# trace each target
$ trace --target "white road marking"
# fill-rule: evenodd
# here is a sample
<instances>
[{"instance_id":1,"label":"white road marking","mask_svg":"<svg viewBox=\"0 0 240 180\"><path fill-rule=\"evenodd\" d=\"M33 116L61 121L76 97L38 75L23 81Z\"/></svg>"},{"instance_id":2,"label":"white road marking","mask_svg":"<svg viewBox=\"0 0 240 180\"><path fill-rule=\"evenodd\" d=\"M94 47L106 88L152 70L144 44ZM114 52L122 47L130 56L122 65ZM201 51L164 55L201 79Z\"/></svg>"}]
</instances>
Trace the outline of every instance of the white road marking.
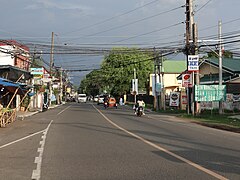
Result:
<instances>
[{"instance_id":1,"label":"white road marking","mask_svg":"<svg viewBox=\"0 0 240 180\"><path fill-rule=\"evenodd\" d=\"M59 115L72 106L69 106L67 107L58 113L57 115Z\"/></svg>"},{"instance_id":2,"label":"white road marking","mask_svg":"<svg viewBox=\"0 0 240 180\"><path fill-rule=\"evenodd\" d=\"M32 180L40 180L41 174L42 159L44 150L45 143L47 134L51 124L52 124L53 120L52 120L47 127L42 133L43 133L42 140L38 143L40 144L40 148L38 148L37 152L39 152L39 156L37 157L35 157L35 159L34 163L38 164L37 165L37 167L34 171L33 169L32 176Z\"/></svg>"},{"instance_id":3,"label":"white road marking","mask_svg":"<svg viewBox=\"0 0 240 180\"><path fill-rule=\"evenodd\" d=\"M132 136L153 147L170 155L171 156L175 157L177 159L181 160L181 161L186 163L194 167L199 170L204 172L218 179L222 180L226 180L228 179L224 177L219 174L216 173L197 164L176 154L168 150L153 143L125 129L115 123L108 118L98 109L93 105L93 106L105 119L106 120L111 124L117 128Z\"/></svg>"},{"instance_id":4,"label":"white road marking","mask_svg":"<svg viewBox=\"0 0 240 180\"><path fill-rule=\"evenodd\" d=\"M39 134L44 132L46 130L42 130L42 131L37 132L33 134L26 136L17 140L11 142L4 145L0 146L0 150L1 149L8 146L16 143L24 140L31 137Z\"/></svg>"}]
</instances>

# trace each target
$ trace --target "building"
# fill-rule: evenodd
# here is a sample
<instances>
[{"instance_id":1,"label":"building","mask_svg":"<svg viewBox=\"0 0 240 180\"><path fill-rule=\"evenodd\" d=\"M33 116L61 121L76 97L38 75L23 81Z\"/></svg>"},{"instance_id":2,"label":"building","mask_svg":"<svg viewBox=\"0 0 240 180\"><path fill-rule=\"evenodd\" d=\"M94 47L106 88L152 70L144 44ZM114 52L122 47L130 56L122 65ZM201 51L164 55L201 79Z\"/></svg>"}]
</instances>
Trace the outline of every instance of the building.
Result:
<instances>
[{"instance_id":1,"label":"building","mask_svg":"<svg viewBox=\"0 0 240 180\"><path fill-rule=\"evenodd\" d=\"M166 94L170 94L170 92L181 90L182 86L182 85L181 81L176 78L186 69L187 65L187 64L186 60L167 60L163 62L163 64L161 73L162 77L162 81L164 88Z\"/></svg>"},{"instance_id":2,"label":"building","mask_svg":"<svg viewBox=\"0 0 240 180\"><path fill-rule=\"evenodd\" d=\"M12 40L4 40L0 41L0 65L10 65L26 71L29 71L30 65L30 57L29 48L26 46L21 44L16 41Z\"/></svg>"},{"instance_id":3,"label":"building","mask_svg":"<svg viewBox=\"0 0 240 180\"><path fill-rule=\"evenodd\" d=\"M29 70L31 62L30 61L30 55L29 48L26 46L21 44L16 41L12 40L0 40L0 78L3 78L10 81L20 83L26 88L26 92L28 92L27 90L31 84L32 75L30 74ZM8 103L9 99L14 98L11 104L11 108L16 108L16 110L19 110L20 108L24 103L23 99L24 99L25 95L21 94L17 94L10 92L5 95L2 96L2 102L5 102L5 106Z\"/></svg>"}]
</instances>

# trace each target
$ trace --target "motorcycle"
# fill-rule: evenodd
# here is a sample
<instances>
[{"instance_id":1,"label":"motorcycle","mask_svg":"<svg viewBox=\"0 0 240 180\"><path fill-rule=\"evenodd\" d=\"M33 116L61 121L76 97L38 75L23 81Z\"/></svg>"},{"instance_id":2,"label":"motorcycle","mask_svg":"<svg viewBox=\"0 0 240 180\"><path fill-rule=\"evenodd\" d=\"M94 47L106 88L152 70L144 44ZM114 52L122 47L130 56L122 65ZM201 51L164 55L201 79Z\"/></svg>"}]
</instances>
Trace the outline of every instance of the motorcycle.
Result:
<instances>
[{"instance_id":1,"label":"motorcycle","mask_svg":"<svg viewBox=\"0 0 240 180\"><path fill-rule=\"evenodd\" d=\"M43 103L42 112L49 110L48 109L48 103Z\"/></svg>"},{"instance_id":2,"label":"motorcycle","mask_svg":"<svg viewBox=\"0 0 240 180\"><path fill-rule=\"evenodd\" d=\"M108 107L108 103L106 102L104 102L104 108L106 109Z\"/></svg>"},{"instance_id":3,"label":"motorcycle","mask_svg":"<svg viewBox=\"0 0 240 180\"><path fill-rule=\"evenodd\" d=\"M143 114L143 107L141 106L139 106L136 111L137 111L136 114L137 116L141 117Z\"/></svg>"}]
</instances>

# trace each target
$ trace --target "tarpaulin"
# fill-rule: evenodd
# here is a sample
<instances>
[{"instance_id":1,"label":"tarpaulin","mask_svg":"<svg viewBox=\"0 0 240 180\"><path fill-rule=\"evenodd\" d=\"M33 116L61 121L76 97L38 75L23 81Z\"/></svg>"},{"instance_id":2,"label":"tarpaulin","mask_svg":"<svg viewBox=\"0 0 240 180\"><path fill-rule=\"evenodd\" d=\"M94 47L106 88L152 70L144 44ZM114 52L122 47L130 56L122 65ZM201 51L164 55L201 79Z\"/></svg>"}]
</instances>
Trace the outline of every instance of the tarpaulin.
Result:
<instances>
[{"instance_id":1,"label":"tarpaulin","mask_svg":"<svg viewBox=\"0 0 240 180\"><path fill-rule=\"evenodd\" d=\"M3 91L5 90L3 89L5 89L10 92L13 93L17 90L17 94L22 95L26 94L25 93L23 89L22 88L19 83L17 83L10 81L6 79L0 78L0 90Z\"/></svg>"}]
</instances>

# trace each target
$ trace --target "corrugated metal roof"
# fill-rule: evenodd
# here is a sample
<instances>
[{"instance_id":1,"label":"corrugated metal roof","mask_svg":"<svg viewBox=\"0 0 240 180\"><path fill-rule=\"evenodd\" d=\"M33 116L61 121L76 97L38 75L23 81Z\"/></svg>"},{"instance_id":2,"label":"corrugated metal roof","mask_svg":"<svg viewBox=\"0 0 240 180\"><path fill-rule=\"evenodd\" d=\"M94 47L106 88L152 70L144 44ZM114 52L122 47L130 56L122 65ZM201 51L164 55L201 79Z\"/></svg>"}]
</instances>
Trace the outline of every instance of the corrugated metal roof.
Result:
<instances>
[{"instance_id":1,"label":"corrugated metal roof","mask_svg":"<svg viewBox=\"0 0 240 180\"><path fill-rule=\"evenodd\" d=\"M236 73L240 73L240 59L224 58L223 57L222 62L223 68L225 68ZM209 60L209 62L214 64L218 66L219 64L219 59L215 58L210 58L212 59L207 59L208 62Z\"/></svg>"},{"instance_id":2,"label":"corrugated metal roof","mask_svg":"<svg viewBox=\"0 0 240 180\"><path fill-rule=\"evenodd\" d=\"M179 74L186 70L187 68L187 64L186 60L167 60L163 62L163 72L166 73Z\"/></svg>"}]
</instances>

